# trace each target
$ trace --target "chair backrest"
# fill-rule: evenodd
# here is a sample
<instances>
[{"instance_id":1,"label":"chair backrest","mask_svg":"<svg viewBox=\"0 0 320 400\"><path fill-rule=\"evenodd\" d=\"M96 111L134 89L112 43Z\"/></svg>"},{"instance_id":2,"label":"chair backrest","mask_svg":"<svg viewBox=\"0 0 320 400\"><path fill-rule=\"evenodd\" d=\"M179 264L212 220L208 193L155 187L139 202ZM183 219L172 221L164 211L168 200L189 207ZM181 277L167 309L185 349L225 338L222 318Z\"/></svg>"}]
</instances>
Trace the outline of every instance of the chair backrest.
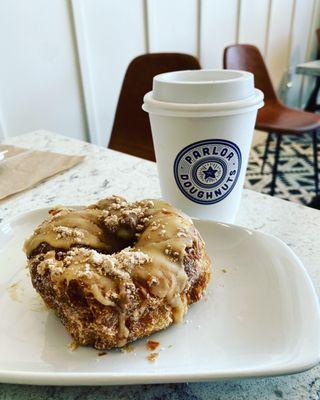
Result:
<instances>
[{"instance_id":1,"label":"chair backrest","mask_svg":"<svg viewBox=\"0 0 320 400\"><path fill-rule=\"evenodd\" d=\"M150 160L155 161L154 151L148 114L141 109L143 101L143 97L148 91L152 90L152 81L154 76L161 73L180 70L188 70L199 69L200 65L197 59L191 55L176 53L152 53L139 56L132 61L127 68L117 106L113 127L109 144L109 148Z\"/></svg>"},{"instance_id":2,"label":"chair backrest","mask_svg":"<svg viewBox=\"0 0 320 400\"><path fill-rule=\"evenodd\" d=\"M320 29L319 27L316 31L317 39L317 45L318 43L317 50L317 59L320 59Z\"/></svg>"},{"instance_id":3,"label":"chair backrest","mask_svg":"<svg viewBox=\"0 0 320 400\"><path fill-rule=\"evenodd\" d=\"M268 72L262 56L258 48L252 45L242 44L238 44L236 45L232 45L224 49L224 59L223 57L224 68L231 69L235 69L248 71L254 74L255 87L263 91L265 104L270 102L279 101L273 86Z\"/></svg>"}]
</instances>

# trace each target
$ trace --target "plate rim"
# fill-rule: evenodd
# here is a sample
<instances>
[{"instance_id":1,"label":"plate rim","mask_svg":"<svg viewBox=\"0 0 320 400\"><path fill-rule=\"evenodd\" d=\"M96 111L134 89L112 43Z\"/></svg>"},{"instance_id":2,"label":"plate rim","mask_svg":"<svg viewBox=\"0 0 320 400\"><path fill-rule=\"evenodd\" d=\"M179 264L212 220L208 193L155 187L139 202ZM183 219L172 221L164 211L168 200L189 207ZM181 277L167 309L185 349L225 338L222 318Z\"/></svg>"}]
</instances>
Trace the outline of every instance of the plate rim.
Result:
<instances>
[{"instance_id":1,"label":"plate rim","mask_svg":"<svg viewBox=\"0 0 320 400\"><path fill-rule=\"evenodd\" d=\"M19 371L10 371L0 370L0 383L23 384L61 386L71 386L76 384L80 386L117 385L148 384L174 383L189 382L201 382L223 380L251 378L283 376L300 373L309 370L318 364L320 360L320 355L317 355L314 359L307 363L302 364L296 363L286 364L284 368L281 363L269 369L261 368L236 369L231 371L207 372L185 373L176 374L172 373L165 374L153 373L135 374L90 372L41 372Z\"/></svg>"}]
</instances>

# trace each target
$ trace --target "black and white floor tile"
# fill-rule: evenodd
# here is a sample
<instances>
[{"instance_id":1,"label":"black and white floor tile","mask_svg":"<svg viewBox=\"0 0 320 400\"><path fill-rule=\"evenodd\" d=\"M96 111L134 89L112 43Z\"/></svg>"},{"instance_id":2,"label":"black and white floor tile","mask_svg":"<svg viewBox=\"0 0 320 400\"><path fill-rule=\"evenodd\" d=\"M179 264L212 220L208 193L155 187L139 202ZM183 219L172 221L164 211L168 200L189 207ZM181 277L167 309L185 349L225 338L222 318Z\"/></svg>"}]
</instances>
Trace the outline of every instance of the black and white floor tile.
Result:
<instances>
[{"instance_id":1,"label":"black and white floor tile","mask_svg":"<svg viewBox=\"0 0 320 400\"><path fill-rule=\"evenodd\" d=\"M284 137L282 142L278 170L275 196L288 200L307 205L315 194L314 181L312 139L311 135L306 134L300 137L290 136ZM275 135L271 143L267 162L264 169L264 174L261 174L262 157L264 152L265 142L258 143L252 147L248 166L247 170L245 187L249 189L264 193L269 194L272 175L272 168L274 160Z\"/></svg>"}]
</instances>

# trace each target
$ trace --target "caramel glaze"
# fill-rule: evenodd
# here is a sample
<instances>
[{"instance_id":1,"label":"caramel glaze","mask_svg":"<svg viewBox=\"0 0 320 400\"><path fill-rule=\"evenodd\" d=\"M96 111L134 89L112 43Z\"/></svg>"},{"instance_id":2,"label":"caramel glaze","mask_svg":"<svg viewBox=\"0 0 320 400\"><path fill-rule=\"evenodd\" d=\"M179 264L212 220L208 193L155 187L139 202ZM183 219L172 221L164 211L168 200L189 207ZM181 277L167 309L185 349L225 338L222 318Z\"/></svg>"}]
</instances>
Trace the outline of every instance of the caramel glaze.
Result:
<instances>
[{"instance_id":1,"label":"caramel glaze","mask_svg":"<svg viewBox=\"0 0 320 400\"><path fill-rule=\"evenodd\" d=\"M91 295L102 305L113 308L118 316L118 338L119 346L125 345L130 333L126 323L128 316L138 319L144 310L133 310L134 296L137 286L144 292L146 297L151 296L162 300L172 309L172 322L181 322L188 308L187 293L193 280L197 278L195 271L187 274L184 262L188 250L196 248L204 252L204 243L189 217L162 200L146 200L130 204L120 197L113 196L86 208L74 209L59 207L51 211L51 216L38 226L30 238L26 240L24 247L31 269L35 264L38 277L50 273L50 278L57 289L62 283L68 285L72 281L81 281ZM49 252L36 254L37 250L43 244L49 245ZM61 250L65 253L63 257L56 256ZM209 263L206 255L205 262Z\"/></svg>"}]
</instances>

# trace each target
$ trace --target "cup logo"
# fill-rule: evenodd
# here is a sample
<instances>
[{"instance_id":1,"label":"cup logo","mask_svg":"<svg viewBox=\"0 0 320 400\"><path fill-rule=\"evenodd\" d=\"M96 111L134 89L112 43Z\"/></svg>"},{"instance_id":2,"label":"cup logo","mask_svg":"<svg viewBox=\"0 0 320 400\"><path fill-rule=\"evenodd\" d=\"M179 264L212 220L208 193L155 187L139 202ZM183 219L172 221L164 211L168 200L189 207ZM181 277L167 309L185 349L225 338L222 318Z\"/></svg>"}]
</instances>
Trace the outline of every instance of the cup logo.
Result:
<instances>
[{"instance_id":1,"label":"cup logo","mask_svg":"<svg viewBox=\"0 0 320 400\"><path fill-rule=\"evenodd\" d=\"M229 195L236 183L241 169L241 153L239 147L231 141L216 139L206 140L196 142L182 149L178 154L174 163L174 176L177 184L181 192L189 199L194 202L201 204L213 204L219 202Z\"/></svg>"}]
</instances>

